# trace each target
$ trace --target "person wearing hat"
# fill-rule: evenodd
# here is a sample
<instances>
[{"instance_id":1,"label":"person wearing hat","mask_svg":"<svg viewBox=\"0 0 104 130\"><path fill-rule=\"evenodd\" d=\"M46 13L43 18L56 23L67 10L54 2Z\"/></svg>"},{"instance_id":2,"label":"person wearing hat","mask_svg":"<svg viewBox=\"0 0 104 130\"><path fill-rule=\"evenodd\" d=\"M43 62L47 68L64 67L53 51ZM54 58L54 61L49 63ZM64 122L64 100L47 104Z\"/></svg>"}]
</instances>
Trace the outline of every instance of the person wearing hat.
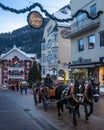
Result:
<instances>
[{"instance_id":1,"label":"person wearing hat","mask_svg":"<svg viewBox=\"0 0 104 130\"><path fill-rule=\"evenodd\" d=\"M44 86L46 86L50 88L52 87L53 82L50 76L50 74L47 74L45 79L44 80Z\"/></svg>"}]
</instances>

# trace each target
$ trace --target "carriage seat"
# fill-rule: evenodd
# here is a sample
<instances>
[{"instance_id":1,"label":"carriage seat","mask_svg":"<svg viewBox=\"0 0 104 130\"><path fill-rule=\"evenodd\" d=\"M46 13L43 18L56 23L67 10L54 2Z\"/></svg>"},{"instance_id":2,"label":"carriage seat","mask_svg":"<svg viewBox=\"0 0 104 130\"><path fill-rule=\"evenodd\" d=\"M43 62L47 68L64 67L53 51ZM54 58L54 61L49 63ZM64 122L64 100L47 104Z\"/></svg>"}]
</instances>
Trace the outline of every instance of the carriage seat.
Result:
<instances>
[{"instance_id":1,"label":"carriage seat","mask_svg":"<svg viewBox=\"0 0 104 130\"><path fill-rule=\"evenodd\" d=\"M55 88L51 89L49 89L49 95L51 96L55 96Z\"/></svg>"},{"instance_id":2,"label":"carriage seat","mask_svg":"<svg viewBox=\"0 0 104 130\"><path fill-rule=\"evenodd\" d=\"M55 96L55 87L53 85L51 88L47 86L44 88L46 88L48 93L50 97L53 96Z\"/></svg>"}]
</instances>

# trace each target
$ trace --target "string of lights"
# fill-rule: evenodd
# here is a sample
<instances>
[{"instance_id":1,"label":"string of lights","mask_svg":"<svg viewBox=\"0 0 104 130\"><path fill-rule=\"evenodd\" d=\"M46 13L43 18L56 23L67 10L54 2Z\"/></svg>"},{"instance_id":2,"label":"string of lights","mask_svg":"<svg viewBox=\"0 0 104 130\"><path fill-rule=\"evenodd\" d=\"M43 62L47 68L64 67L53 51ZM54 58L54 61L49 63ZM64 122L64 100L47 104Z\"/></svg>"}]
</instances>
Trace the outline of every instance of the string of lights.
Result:
<instances>
[{"instance_id":1,"label":"string of lights","mask_svg":"<svg viewBox=\"0 0 104 130\"><path fill-rule=\"evenodd\" d=\"M10 12L18 14L25 13L28 11L29 12L36 7L39 7L42 12L48 17L53 20L57 21L58 22L67 22L71 21L81 13L85 13L86 14L88 18L93 20L99 17L103 12L104 11L99 10L101 11L98 11L96 16L94 17L90 16L89 12L88 12L85 10L78 10L71 18L63 19L59 19L52 14L52 15L46 10L43 8L41 4L36 2L37 3L34 3L28 7L22 9L16 10L18 9L11 8L2 4L1 2L0 4L0 8L1 8L6 11L10 11Z\"/></svg>"}]
</instances>

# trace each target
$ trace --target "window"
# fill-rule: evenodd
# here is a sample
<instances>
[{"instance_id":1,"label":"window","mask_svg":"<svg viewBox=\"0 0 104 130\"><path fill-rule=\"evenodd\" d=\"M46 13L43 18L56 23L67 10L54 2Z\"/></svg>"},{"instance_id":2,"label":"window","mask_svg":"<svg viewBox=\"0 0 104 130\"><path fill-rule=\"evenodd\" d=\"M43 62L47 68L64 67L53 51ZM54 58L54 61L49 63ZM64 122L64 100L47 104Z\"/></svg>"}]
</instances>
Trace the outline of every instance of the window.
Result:
<instances>
[{"instance_id":1,"label":"window","mask_svg":"<svg viewBox=\"0 0 104 130\"><path fill-rule=\"evenodd\" d=\"M48 35L51 33L52 29L52 24L48 29L47 31Z\"/></svg>"},{"instance_id":2,"label":"window","mask_svg":"<svg viewBox=\"0 0 104 130\"><path fill-rule=\"evenodd\" d=\"M95 45L95 35L92 35L88 37L88 49L93 49Z\"/></svg>"},{"instance_id":3,"label":"window","mask_svg":"<svg viewBox=\"0 0 104 130\"><path fill-rule=\"evenodd\" d=\"M104 31L103 31L101 32L100 33L100 46L104 46Z\"/></svg>"},{"instance_id":4,"label":"window","mask_svg":"<svg viewBox=\"0 0 104 130\"><path fill-rule=\"evenodd\" d=\"M68 13L63 7L60 11L65 14L69 14Z\"/></svg>"},{"instance_id":5,"label":"window","mask_svg":"<svg viewBox=\"0 0 104 130\"><path fill-rule=\"evenodd\" d=\"M26 64L26 68L29 68L30 67L30 63L28 61Z\"/></svg>"},{"instance_id":6,"label":"window","mask_svg":"<svg viewBox=\"0 0 104 130\"><path fill-rule=\"evenodd\" d=\"M90 15L93 17L97 16L96 15L96 4L95 4L91 6L90 7Z\"/></svg>"},{"instance_id":7,"label":"window","mask_svg":"<svg viewBox=\"0 0 104 130\"><path fill-rule=\"evenodd\" d=\"M49 39L47 45L48 50L50 48L52 44L51 39Z\"/></svg>"},{"instance_id":8,"label":"window","mask_svg":"<svg viewBox=\"0 0 104 130\"><path fill-rule=\"evenodd\" d=\"M79 52L82 51L84 51L84 39L82 38L83 39L79 39L78 42L78 48Z\"/></svg>"},{"instance_id":9,"label":"window","mask_svg":"<svg viewBox=\"0 0 104 130\"><path fill-rule=\"evenodd\" d=\"M48 54L47 59L47 60L49 63L52 59L52 54Z\"/></svg>"},{"instance_id":10,"label":"window","mask_svg":"<svg viewBox=\"0 0 104 130\"><path fill-rule=\"evenodd\" d=\"M26 72L26 76L28 76L29 72L27 70Z\"/></svg>"},{"instance_id":11,"label":"window","mask_svg":"<svg viewBox=\"0 0 104 130\"><path fill-rule=\"evenodd\" d=\"M43 45L43 50L45 50L45 45Z\"/></svg>"},{"instance_id":12,"label":"window","mask_svg":"<svg viewBox=\"0 0 104 130\"><path fill-rule=\"evenodd\" d=\"M82 26L83 22L87 19L87 15L84 13L80 13L77 17L77 26Z\"/></svg>"},{"instance_id":13,"label":"window","mask_svg":"<svg viewBox=\"0 0 104 130\"><path fill-rule=\"evenodd\" d=\"M4 76L7 76L7 71L4 71Z\"/></svg>"},{"instance_id":14,"label":"window","mask_svg":"<svg viewBox=\"0 0 104 130\"><path fill-rule=\"evenodd\" d=\"M45 69L43 69L43 74L45 74Z\"/></svg>"},{"instance_id":15,"label":"window","mask_svg":"<svg viewBox=\"0 0 104 130\"><path fill-rule=\"evenodd\" d=\"M13 75L20 75L20 74L18 70L14 70L13 73Z\"/></svg>"}]
</instances>

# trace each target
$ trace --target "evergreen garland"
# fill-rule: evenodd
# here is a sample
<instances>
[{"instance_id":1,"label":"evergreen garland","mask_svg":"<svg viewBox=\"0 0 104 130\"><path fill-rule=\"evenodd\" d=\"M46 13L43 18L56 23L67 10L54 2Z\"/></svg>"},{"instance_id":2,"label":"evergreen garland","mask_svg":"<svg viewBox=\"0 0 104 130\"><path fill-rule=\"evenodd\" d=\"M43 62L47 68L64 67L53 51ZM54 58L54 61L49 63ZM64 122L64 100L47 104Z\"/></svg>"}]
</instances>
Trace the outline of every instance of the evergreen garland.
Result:
<instances>
[{"instance_id":1,"label":"evergreen garland","mask_svg":"<svg viewBox=\"0 0 104 130\"><path fill-rule=\"evenodd\" d=\"M85 13L86 14L88 18L93 20L98 18L100 15L101 14L104 12L100 10L101 11L98 11L96 16L94 17L90 16L89 12L88 12L85 10L78 10L72 17L72 18L63 19L59 19L55 17L56 16L49 14L51 13L46 12L48 11L44 9L40 3L34 3L28 7L24 8L19 10L12 8L6 6L1 3L0 4L0 8L4 9L2 10L10 11L10 12L18 14L22 13L26 13L28 10L30 13L31 10L37 6L38 6L43 13L48 17L53 20L57 21L58 22L67 22L71 21L76 17L77 17L79 13Z\"/></svg>"}]
</instances>

